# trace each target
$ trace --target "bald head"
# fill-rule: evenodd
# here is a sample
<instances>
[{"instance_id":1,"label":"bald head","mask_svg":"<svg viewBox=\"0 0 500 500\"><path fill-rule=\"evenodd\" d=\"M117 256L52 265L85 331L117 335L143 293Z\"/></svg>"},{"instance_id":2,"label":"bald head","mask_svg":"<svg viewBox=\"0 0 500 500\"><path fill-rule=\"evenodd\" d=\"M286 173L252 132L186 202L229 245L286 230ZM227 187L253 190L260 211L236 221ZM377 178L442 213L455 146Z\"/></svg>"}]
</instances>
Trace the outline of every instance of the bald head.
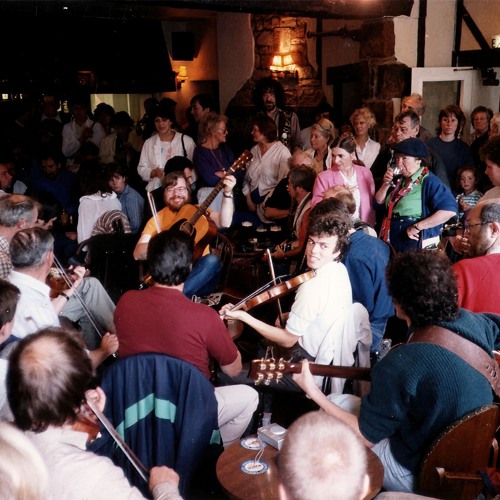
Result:
<instances>
[{"instance_id":1,"label":"bald head","mask_svg":"<svg viewBox=\"0 0 500 500\"><path fill-rule=\"evenodd\" d=\"M302 151L295 151L292 155L288 160L288 164L290 169L300 165L303 165L314 168L315 164L314 159L309 156L309 155Z\"/></svg>"},{"instance_id":2,"label":"bald head","mask_svg":"<svg viewBox=\"0 0 500 500\"><path fill-rule=\"evenodd\" d=\"M26 337L20 341L9 358L9 369L7 379L7 390L9 403L17 425L23 430L42 431L50 425L60 426L68 422L73 422L93 378L93 373L90 358L85 350L82 339L75 334L60 328L48 328Z\"/></svg>"}]
</instances>

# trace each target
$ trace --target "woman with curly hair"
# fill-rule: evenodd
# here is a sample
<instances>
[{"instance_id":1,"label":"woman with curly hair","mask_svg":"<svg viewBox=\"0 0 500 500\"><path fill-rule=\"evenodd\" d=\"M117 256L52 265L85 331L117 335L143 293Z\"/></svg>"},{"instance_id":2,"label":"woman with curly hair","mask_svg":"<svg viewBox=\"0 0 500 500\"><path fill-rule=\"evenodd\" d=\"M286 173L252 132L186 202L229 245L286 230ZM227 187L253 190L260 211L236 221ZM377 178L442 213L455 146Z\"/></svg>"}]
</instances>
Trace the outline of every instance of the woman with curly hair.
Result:
<instances>
[{"instance_id":1,"label":"woman with curly hair","mask_svg":"<svg viewBox=\"0 0 500 500\"><path fill-rule=\"evenodd\" d=\"M370 169L380 150L380 143L376 142L370 137L369 132L376 126L376 121L374 113L367 107L363 107L355 110L350 117L350 121L354 130L354 137L356 144L356 156L357 160L363 162L366 167Z\"/></svg>"}]
</instances>

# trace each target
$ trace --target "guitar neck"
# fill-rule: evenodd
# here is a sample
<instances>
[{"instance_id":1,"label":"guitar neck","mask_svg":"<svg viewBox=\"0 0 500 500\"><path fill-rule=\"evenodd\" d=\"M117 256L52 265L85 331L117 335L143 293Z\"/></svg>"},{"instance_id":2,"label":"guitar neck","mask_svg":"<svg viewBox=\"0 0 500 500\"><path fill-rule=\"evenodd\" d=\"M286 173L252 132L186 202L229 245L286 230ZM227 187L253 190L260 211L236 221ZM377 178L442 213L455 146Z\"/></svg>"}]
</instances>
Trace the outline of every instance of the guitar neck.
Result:
<instances>
[{"instance_id":1,"label":"guitar neck","mask_svg":"<svg viewBox=\"0 0 500 500\"><path fill-rule=\"evenodd\" d=\"M301 373L302 369L302 362L287 362L282 359L276 361L268 359L261 359L259 360L253 360L250 368L249 377L257 382L277 378L277 374L294 373ZM328 377L351 379L371 381L371 369L358 367L326 365L309 363L310 370L313 375Z\"/></svg>"},{"instance_id":2,"label":"guitar neck","mask_svg":"<svg viewBox=\"0 0 500 500\"><path fill-rule=\"evenodd\" d=\"M217 184L201 205L197 209L195 213L191 218L189 222L193 225L195 225L199 218L205 214L208 208L219 193L223 189L224 185L224 181L227 176L232 175L240 168L246 164L252 158L252 154L249 151L245 150L235 162L231 166L226 172L224 176Z\"/></svg>"},{"instance_id":3,"label":"guitar neck","mask_svg":"<svg viewBox=\"0 0 500 500\"><path fill-rule=\"evenodd\" d=\"M309 363L310 370L313 375L329 377L347 378L351 379L371 381L371 369L369 368L352 367L344 366L324 365L312 363ZM290 363L289 370L293 373L300 373L302 369L301 363Z\"/></svg>"}]
</instances>

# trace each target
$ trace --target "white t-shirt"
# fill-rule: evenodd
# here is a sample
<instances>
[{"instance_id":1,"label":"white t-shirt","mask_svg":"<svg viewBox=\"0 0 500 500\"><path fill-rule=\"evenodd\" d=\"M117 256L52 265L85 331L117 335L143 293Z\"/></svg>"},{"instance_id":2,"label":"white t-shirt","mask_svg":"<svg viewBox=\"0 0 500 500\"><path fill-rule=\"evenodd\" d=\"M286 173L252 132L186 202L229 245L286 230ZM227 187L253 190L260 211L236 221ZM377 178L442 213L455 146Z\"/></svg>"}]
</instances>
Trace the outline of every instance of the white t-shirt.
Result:
<instances>
[{"instance_id":1,"label":"white t-shirt","mask_svg":"<svg viewBox=\"0 0 500 500\"><path fill-rule=\"evenodd\" d=\"M352 304L352 291L346 267L341 262L331 262L318 269L315 277L302 284L299 288L285 328L291 333L300 337L299 343L311 356L316 357L319 351L322 342L334 323L338 320L342 320L347 310Z\"/></svg>"}]
</instances>

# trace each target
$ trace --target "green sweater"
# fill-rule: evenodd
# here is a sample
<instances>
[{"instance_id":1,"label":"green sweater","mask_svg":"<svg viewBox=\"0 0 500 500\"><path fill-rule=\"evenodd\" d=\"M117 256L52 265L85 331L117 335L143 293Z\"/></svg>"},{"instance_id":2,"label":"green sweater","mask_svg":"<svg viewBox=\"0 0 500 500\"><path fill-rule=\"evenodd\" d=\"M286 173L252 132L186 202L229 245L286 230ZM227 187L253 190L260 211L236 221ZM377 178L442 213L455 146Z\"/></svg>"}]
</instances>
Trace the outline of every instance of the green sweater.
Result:
<instances>
[{"instance_id":1,"label":"green sweater","mask_svg":"<svg viewBox=\"0 0 500 500\"><path fill-rule=\"evenodd\" d=\"M409 343L392 350L373 368L370 393L362 399L359 424L361 432L368 441L376 443L386 438L390 439L391 450L396 460L405 467L415 472L419 468L422 458L434 440L449 424L475 409L493 403L493 394L490 384L482 375L460 358L444 348L435 345L422 343ZM474 313L461 309L456 321L439 324L476 343L489 353L500 344L500 316Z\"/></svg>"}]
</instances>

